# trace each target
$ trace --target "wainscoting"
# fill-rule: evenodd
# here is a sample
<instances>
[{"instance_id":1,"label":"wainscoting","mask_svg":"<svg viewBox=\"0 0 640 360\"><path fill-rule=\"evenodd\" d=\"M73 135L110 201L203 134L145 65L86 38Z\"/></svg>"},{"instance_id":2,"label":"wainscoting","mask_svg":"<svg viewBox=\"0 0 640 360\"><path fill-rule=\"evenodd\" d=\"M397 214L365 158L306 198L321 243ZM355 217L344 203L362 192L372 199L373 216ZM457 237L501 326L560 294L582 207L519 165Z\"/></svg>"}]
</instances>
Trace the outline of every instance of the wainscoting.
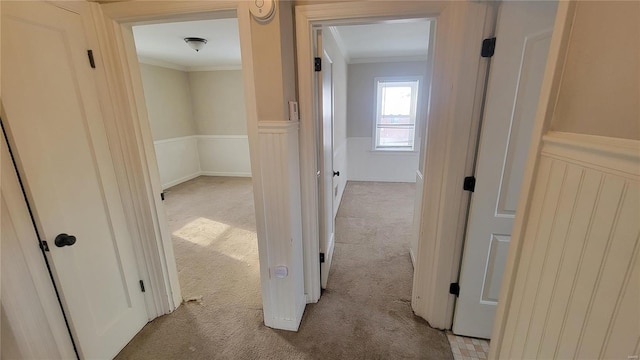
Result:
<instances>
[{"instance_id":1,"label":"wainscoting","mask_svg":"<svg viewBox=\"0 0 640 360\"><path fill-rule=\"evenodd\" d=\"M372 151L372 137L349 137L347 140L347 148L348 180L357 181L401 182L415 182L419 155L419 151L411 152L394 152Z\"/></svg>"},{"instance_id":2,"label":"wainscoting","mask_svg":"<svg viewBox=\"0 0 640 360\"><path fill-rule=\"evenodd\" d=\"M640 225L640 141L563 133L551 133L544 137L537 177L528 220L522 245L522 254L516 268L517 274L510 311L500 354L500 358L614 358L623 359L637 357L640 338L638 301L640 294L640 265L638 261Z\"/></svg>"},{"instance_id":3,"label":"wainscoting","mask_svg":"<svg viewBox=\"0 0 640 360\"><path fill-rule=\"evenodd\" d=\"M246 135L195 135L154 141L154 144L163 190L194 178L200 175L250 177L251 173L248 139Z\"/></svg>"}]
</instances>

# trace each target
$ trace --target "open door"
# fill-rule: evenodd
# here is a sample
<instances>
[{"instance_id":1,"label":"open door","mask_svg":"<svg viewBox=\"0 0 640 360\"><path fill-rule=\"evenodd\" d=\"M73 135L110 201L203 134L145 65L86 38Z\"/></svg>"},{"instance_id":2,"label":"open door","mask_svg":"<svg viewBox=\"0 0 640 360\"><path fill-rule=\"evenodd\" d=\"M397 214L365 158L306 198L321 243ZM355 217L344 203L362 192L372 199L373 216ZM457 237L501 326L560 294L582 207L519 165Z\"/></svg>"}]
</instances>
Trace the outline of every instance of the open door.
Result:
<instances>
[{"instance_id":1,"label":"open door","mask_svg":"<svg viewBox=\"0 0 640 360\"><path fill-rule=\"evenodd\" d=\"M333 180L334 176L339 176L339 172L334 172L333 167L333 93L332 62L322 45L322 30L317 30L317 41L316 56L320 59L320 69L317 73L318 93L318 144L322 146L318 148L319 185L320 243L320 266L321 286L324 290L327 285L335 242L335 222L333 205L334 193L334 187Z\"/></svg>"},{"instance_id":2,"label":"open door","mask_svg":"<svg viewBox=\"0 0 640 360\"><path fill-rule=\"evenodd\" d=\"M95 80L93 67L102 65L88 53L89 45L85 35L85 21L90 18L88 3L78 2L61 4L40 2L2 1L2 98L6 115L3 119L33 213L40 241L46 241L45 251L60 290L62 299L81 358L113 358L148 321L145 303L131 238L126 220L106 136Z\"/></svg>"},{"instance_id":3,"label":"open door","mask_svg":"<svg viewBox=\"0 0 640 360\"><path fill-rule=\"evenodd\" d=\"M486 99L486 103L478 154L475 190L472 197L460 278L460 292L455 311L453 330L456 334L481 338L490 338L512 229L537 108L557 6L557 2L502 2L498 17L495 53L492 60Z\"/></svg>"}]
</instances>

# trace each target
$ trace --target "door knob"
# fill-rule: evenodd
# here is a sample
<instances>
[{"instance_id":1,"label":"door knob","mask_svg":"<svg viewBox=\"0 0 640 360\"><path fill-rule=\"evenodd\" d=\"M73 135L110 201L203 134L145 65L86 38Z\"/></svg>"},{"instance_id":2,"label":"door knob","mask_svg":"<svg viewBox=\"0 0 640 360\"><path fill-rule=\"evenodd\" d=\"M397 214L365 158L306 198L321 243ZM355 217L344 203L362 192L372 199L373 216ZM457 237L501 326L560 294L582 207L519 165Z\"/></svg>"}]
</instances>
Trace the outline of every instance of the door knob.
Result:
<instances>
[{"instance_id":1,"label":"door knob","mask_svg":"<svg viewBox=\"0 0 640 360\"><path fill-rule=\"evenodd\" d=\"M333 171L333 176L340 176L340 172L338 171Z\"/></svg>"},{"instance_id":2,"label":"door knob","mask_svg":"<svg viewBox=\"0 0 640 360\"><path fill-rule=\"evenodd\" d=\"M57 235L54 241L55 245L58 247L70 246L76 243L76 236L65 234L67 233L63 233L58 235Z\"/></svg>"}]
</instances>

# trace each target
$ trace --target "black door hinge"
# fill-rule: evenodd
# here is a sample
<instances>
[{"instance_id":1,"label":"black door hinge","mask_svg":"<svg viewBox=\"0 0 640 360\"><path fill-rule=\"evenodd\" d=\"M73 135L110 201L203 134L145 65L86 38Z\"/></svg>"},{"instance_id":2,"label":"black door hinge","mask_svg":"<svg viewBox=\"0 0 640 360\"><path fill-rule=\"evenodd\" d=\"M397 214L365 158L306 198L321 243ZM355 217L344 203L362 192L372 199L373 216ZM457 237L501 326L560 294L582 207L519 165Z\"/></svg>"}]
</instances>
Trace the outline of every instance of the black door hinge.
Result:
<instances>
[{"instance_id":1,"label":"black door hinge","mask_svg":"<svg viewBox=\"0 0 640 360\"><path fill-rule=\"evenodd\" d=\"M318 72L321 71L322 67L322 59L319 57L315 57L314 60L314 71Z\"/></svg>"},{"instance_id":2,"label":"black door hinge","mask_svg":"<svg viewBox=\"0 0 640 360\"><path fill-rule=\"evenodd\" d=\"M325 261L325 255L324 253L320 253L319 255L320 263L324 263Z\"/></svg>"},{"instance_id":3,"label":"black door hinge","mask_svg":"<svg viewBox=\"0 0 640 360\"><path fill-rule=\"evenodd\" d=\"M161 200L164 201L165 199L165 193L163 192L159 195L161 195Z\"/></svg>"},{"instance_id":4,"label":"black door hinge","mask_svg":"<svg viewBox=\"0 0 640 360\"><path fill-rule=\"evenodd\" d=\"M91 68L96 68L93 52L92 50L87 50L87 53L89 61Z\"/></svg>"},{"instance_id":5,"label":"black door hinge","mask_svg":"<svg viewBox=\"0 0 640 360\"><path fill-rule=\"evenodd\" d=\"M496 38L494 37L492 38L488 38L483 40L481 53L481 57L491 57L494 55L496 43Z\"/></svg>"},{"instance_id":6,"label":"black door hinge","mask_svg":"<svg viewBox=\"0 0 640 360\"><path fill-rule=\"evenodd\" d=\"M459 283L455 282L457 283L452 283L450 284L449 293L458 297L460 292L460 288Z\"/></svg>"},{"instance_id":7,"label":"black door hinge","mask_svg":"<svg viewBox=\"0 0 640 360\"><path fill-rule=\"evenodd\" d=\"M143 280L140 280L139 282L141 290L141 292L145 292L145 288Z\"/></svg>"},{"instance_id":8,"label":"black door hinge","mask_svg":"<svg viewBox=\"0 0 640 360\"><path fill-rule=\"evenodd\" d=\"M467 191L474 192L475 188L476 178L473 176L464 177L463 190Z\"/></svg>"},{"instance_id":9,"label":"black door hinge","mask_svg":"<svg viewBox=\"0 0 640 360\"><path fill-rule=\"evenodd\" d=\"M42 240L39 244L40 248L44 251L49 252L50 250L46 241Z\"/></svg>"}]
</instances>

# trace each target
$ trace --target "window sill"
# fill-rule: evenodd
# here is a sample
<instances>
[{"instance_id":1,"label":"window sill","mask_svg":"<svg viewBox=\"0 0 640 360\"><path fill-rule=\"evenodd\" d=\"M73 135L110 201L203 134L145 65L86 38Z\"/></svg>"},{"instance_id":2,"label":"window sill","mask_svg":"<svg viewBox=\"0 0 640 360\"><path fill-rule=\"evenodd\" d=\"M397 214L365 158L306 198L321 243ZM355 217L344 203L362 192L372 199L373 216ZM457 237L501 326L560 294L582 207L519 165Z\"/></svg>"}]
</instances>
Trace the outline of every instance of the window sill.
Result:
<instances>
[{"instance_id":1,"label":"window sill","mask_svg":"<svg viewBox=\"0 0 640 360\"><path fill-rule=\"evenodd\" d=\"M409 155L416 154L419 152L416 150L396 150L388 149L390 150L377 149L373 149L369 151L372 153L378 154L401 155Z\"/></svg>"}]
</instances>

